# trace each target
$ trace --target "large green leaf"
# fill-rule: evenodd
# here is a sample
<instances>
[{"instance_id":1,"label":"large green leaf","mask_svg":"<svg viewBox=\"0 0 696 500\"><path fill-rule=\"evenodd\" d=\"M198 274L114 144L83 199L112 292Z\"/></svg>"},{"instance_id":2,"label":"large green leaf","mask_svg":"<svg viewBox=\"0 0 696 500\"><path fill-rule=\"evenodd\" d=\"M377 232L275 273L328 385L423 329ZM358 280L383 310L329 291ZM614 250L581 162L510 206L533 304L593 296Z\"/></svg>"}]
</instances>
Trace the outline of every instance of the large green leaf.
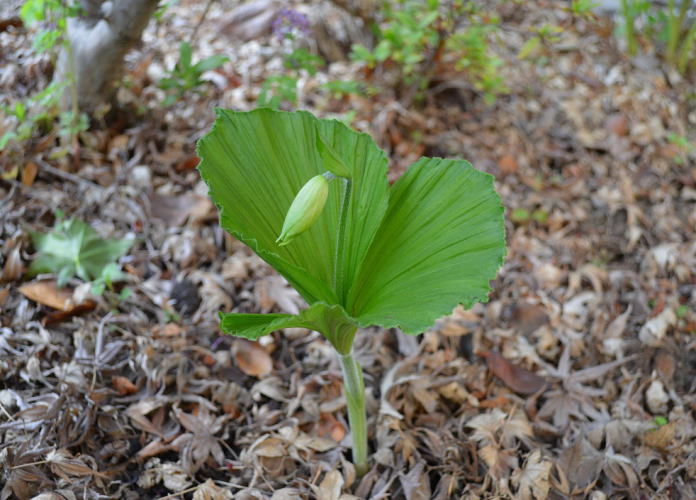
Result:
<instances>
[{"instance_id":1,"label":"large green leaf","mask_svg":"<svg viewBox=\"0 0 696 500\"><path fill-rule=\"evenodd\" d=\"M202 160L198 168L203 178L210 187L210 195L219 208L223 227L248 245L290 282L310 304L316 302L339 303L357 274L387 208L387 158L367 135L355 132L336 120L319 120L307 112L285 112L262 109L249 112L237 112L218 109L216 121L212 131L199 141L198 152ZM326 208L315 224L284 248L276 244L286 213L296 194L309 179L328 170L323 161L338 157L351 171L351 188L341 179L332 180ZM341 207L346 190L348 194L345 221L340 220ZM322 141L325 153L321 155L317 146L317 140Z\"/></svg>"},{"instance_id":2,"label":"large green leaf","mask_svg":"<svg viewBox=\"0 0 696 500\"><path fill-rule=\"evenodd\" d=\"M421 158L391 187L388 211L347 299L346 311L363 325L379 325L385 327L399 327L407 333L419 333L431 326L437 318L450 313L459 302L469 308L475 301L486 301L490 288L489 284L502 264L505 252L503 208L493 186L493 177L474 169L466 161Z\"/></svg>"},{"instance_id":3,"label":"large green leaf","mask_svg":"<svg viewBox=\"0 0 696 500\"><path fill-rule=\"evenodd\" d=\"M358 324L356 320L348 316L344 309L339 305L331 305L321 302L317 302L297 315L285 314L246 314L220 313L222 331L252 340L257 339L276 330L286 328L307 328L322 333L341 354L349 353Z\"/></svg>"}]
</instances>

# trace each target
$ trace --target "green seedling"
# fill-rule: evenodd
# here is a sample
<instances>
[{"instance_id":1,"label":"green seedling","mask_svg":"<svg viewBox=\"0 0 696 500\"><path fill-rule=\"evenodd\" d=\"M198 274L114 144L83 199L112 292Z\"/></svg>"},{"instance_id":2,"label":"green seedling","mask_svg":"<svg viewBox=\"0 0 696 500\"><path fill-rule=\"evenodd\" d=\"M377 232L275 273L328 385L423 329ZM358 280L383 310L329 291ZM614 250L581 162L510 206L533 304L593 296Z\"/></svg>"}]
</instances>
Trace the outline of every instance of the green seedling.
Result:
<instances>
[{"instance_id":1,"label":"green seedling","mask_svg":"<svg viewBox=\"0 0 696 500\"><path fill-rule=\"evenodd\" d=\"M654 42L657 54L664 58L666 62L676 68L680 73L685 74L696 64L696 2L692 0L668 0L664 2L651 2L647 0L621 0L621 8L622 22L618 30L619 36L625 39L628 52L632 56L636 55L640 46L639 39Z\"/></svg>"},{"instance_id":2,"label":"green seedling","mask_svg":"<svg viewBox=\"0 0 696 500\"><path fill-rule=\"evenodd\" d=\"M399 72L399 80L404 82L406 88L400 90L407 93L414 89L420 93L427 88L437 66L441 64L446 66L454 62L455 69L462 71L475 88L482 92L487 102L493 102L496 96L507 91L498 70L503 61L491 52L489 40L496 28L497 21L496 16L485 13L482 8L484 3L467 0L457 0L448 3L437 0L383 0L380 25L375 27L375 45L372 49L360 44L353 45L350 56L352 60L363 62L370 68L381 67Z\"/></svg>"},{"instance_id":3,"label":"green seedling","mask_svg":"<svg viewBox=\"0 0 696 500\"><path fill-rule=\"evenodd\" d=\"M504 261L505 249L503 210L492 176L476 170L466 160L421 158L391 187L387 179L388 159L368 135L356 132L337 120L321 120L306 112L284 112L261 108L247 113L218 109L215 125L198 143L199 171L220 211L221 225L273 267L303 296L308 306L298 314L221 314L221 329L227 333L253 340L284 328L299 327L319 331L337 351L343 373L356 470L362 475L369 467L364 385L361 368L353 356L353 341L358 329L370 326L397 327L407 334L420 334L459 304L469 307L475 302L487 300L491 281Z\"/></svg>"},{"instance_id":4,"label":"green seedling","mask_svg":"<svg viewBox=\"0 0 696 500\"><path fill-rule=\"evenodd\" d=\"M59 219L52 231L44 234L35 232L31 235L34 247L37 252L28 272L31 276L43 273L52 273L57 275L57 285L62 288L75 275L87 282L92 282L94 293L102 293L105 287L111 288L113 283L123 279L123 274L115 261L126 253L133 244L133 238L119 239L102 239L88 224L73 218L66 220Z\"/></svg>"},{"instance_id":5,"label":"green seedling","mask_svg":"<svg viewBox=\"0 0 696 500\"><path fill-rule=\"evenodd\" d=\"M161 104L165 107L171 106L180 99L189 91L197 89L206 82L200 78L204 72L218 68L228 61L227 57L219 55L214 55L201 60L194 64L192 61L192 46L187 42L181 42L179 52L179 60L171 71L169 76L160 80L158 86L167 92L167 95Z\"/></svg>"}]
</instances>

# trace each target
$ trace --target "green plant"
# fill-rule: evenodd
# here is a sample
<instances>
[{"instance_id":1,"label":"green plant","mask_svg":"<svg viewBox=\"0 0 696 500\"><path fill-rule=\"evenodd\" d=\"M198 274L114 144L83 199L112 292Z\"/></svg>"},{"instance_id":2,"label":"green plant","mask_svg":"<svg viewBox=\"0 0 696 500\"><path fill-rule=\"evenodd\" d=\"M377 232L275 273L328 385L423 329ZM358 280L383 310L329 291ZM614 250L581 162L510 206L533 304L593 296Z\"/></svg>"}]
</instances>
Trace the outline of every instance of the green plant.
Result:
<instances>
[{"instance_id":1,"label":"green plant","mask_svg":"<svg viewBox=\"0 0 696 500\"><path fill-rule=\"evenodd\" d=\"M621 0L622 23L619 34L625 38L627 49L630 55L635 55L638 50L638 35L642 32L645 40L652 40L656 47L658 52L663 56L667 63L677 68L680 73L684 74L693 66L696 60L696 0L682 0L677 4L677 0L667 0L667 5L645 0Z\"/></svg>"},{"instance_id":2,"label":"green plant","mask_svg":"<svg viewBox=\"0 0 696 500\"><path fill-rule=\"evenodd\" d=\"M258 106L277 110L285 103L293 107L297 104L297 88L298 78L287 75L277 75L267 78L262 84L261 89L257 101Z\"/></svg>"},{"instance_id":3,"label":"green plant","mask_svg":"<svg viewBox=\"0 0 696 500\"><path fill-rule=\"evenodd\" d=\"M49 131L53 129L58 118L57 129L58 135L67 142L74 141L78 134L88 128L88 118L76 108L61 112L60 102L66 90L75 91L74 81L69 77L66 81L55 81L39 92L30 97L1 107L2 112L14 122L14 128L4 133L0 138L0 150L11 144L18 148L26 141L31 138L36 130ZM40 26L33 40L33 51L40 53L53 53L57 47L64 47L70 51L70 44L66 34L68 18L80 14L80 5L76 2L64 2L60 0L25 0L19 13L23 22L27 27Z\"/></svg>"},{"instance_id":4,"label":"green plant","mask_svg":"<svg viewBox=\"0 0 696 500\"><path fill-rule=\"evenodd\" d=\"M75 218L65 220L59 217L52 231L44 234L35 232L31 234L33 244L37 253L29 269L29 276L44 273L56 273L58 286L64 286L72 277L77 276L87 282L92 282L94 293L102 293L105 287L111 288L114 282L122 280L123 274L115 261L126 253L133 244L133 239L102 239L89 225Z\"/></svg>"},{"instance_id":5,"label":"green plant","mask_svg":"<svg viewBox=\"0 0 696 500\"><path fill-rule=\"evenodd\" d=\"M601 2L594 0L572 0L570 9L572 13L578 16L586 16L591 14L592 10L601 4Z\"/></svg>"},{"instance_id":6,"label":"green plant","mask_svg":"<svg viewBox=\"0 0 696 500\"><path fill-rule=\"evenodd\" d=\"M228 61L227 57L220 55L214 55L201 60L194 64L192 60L192 46L187 42L181 42L179 49L179 60L170 72L170 76L163 78L158 82L158 86L166 92L166 96L161 105L165 107L170 106L183 97L186 92L196 89L206 82L200 78L205 71L216 69Z\"/></svg>"},{"instance_id":7,"label":"green plant","mask_svg":"<svg viewBox=\"0 0 696 500\"><path fill-rule=\"evenodd\" d=\"M546 23L539 27L532 27L531 31L535 34L525 42L520 49L517 56L520 59L526 59L536 55L542 47L547 46L556 42L560 39L559 35L563 32L563 28L559 26Z\"/></svg>"},{"instance_id":8,"label":"green plant","mask_svg":"<svg viewBox=\"0 0 696 500\"><path fill-rule=\"evenodd\" d=\"M314 76L325 63L321 57L311 53L302 48L298 48L291 51L283 56L283 64L287 74L276 75L269 77L262 83L261 90L257 102L260 107L266 107L277 110L284 104L294 107L297 103L298 98L297 93L297 85L303 71L310 75Z\"/></svg>"},{"instance_id":9,"label":"green plant","mask_svg":"<svg viewBox=\"0 0 696 500\"><path fill-rule=\"evenodd\" d=\"M353 441L353 458L359 474L367 469L367 433L362 372L351 351L357 328L375 325L387 328L398 327L410 335L422 332L460 303L467 307L488 297L490 283L503 261L505 250L503 208L493 186L493 177L474 169L467 161L435 158L421 158L391 187L387 181L388 159L368 135L355 132L336 120L320 120L306 112L285 112L262 109L243 113L219 109L214 127L198 144L199 170L219 210L222 228L246 244L275 269L301 294L309 306L298 314L221 314L221 328L228 333L253 340L280 329L299 326L320 332L337 351L344 376L344 386Z\"/></svg>"},{"instance_id":10,"label":"green plant","mask_svg":"<svg viewBox=\"0 0 696 500\"><path fill-rule=\"evenodd\" d=\"M453 64L457 70L464 71L476 89L483 92L488 101L492 101L496 95L506 91L498 72L501 61L491 53L488 40L497 22L496 18L484 15L476 1L458 0L448 3L437 0L384 0L382 11L383 22L375 28L376 44L372 50L358 43L352 47L351 59L365 63L369 68L381 67L396 69L399 74L399 80L404 82L405 88L396 90L409 96L425 89L434 75L439 64Z\"/></svg>"}]
</instances>

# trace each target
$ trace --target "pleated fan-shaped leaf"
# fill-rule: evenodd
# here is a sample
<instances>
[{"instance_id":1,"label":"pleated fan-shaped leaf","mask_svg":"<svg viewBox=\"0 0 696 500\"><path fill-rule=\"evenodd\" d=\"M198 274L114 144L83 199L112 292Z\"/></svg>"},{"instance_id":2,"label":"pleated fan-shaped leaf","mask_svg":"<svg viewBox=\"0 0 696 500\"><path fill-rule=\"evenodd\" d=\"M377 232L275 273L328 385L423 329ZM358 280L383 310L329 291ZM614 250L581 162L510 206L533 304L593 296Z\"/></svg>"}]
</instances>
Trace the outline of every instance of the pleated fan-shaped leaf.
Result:
<instances>
[{"instance_id":1,"label":"pleated fan-shaped leaf","mask_svg":"<svg viewBox=\"0 0 696 500\"><path fill-rule=\"evenodd\" d=\"M450 313L458 303L468 307L478 301L486 301L490 288L489 284L502 264L505 253L505 236L501 201L494 189L492 176L476 170L467 161L433 158L420 158L390 189L389 207L365 261L347 299L346 310L363 325L379 325L385 327L399 327L407 333L419 333L431 326L437 318Z\"/></svg>"},{"instance_id":2,"label":"pleated fan-shaped leaf","mask_svg":"<svg viewBox=\"0 0 696 500\"><path fill-rule=\"evenodd\" d=\"M286 112L261 109L248 112L240 112L218 109L216 122L211 132L199 141L198 152L202 161L197 169L210 188L210 196L219 208L222 227L248 245L291 283L310 304L319 301L338 304L347 284L352 282L378 228L387 206L387 158L366 134L357 133L336 120L319 120L307 112ZM351 184L339 178L331 182L327 203L320 217L309 230L295 238L290 245L282 247L276 243L288 209L299 190L310 178L328 171L317 147L318 139L345 163L351 174ZM344 221L340 217L342 204L346 206ZM351 227L350 231L339 232L340 225Z\"/></svg>"}]
</instances>

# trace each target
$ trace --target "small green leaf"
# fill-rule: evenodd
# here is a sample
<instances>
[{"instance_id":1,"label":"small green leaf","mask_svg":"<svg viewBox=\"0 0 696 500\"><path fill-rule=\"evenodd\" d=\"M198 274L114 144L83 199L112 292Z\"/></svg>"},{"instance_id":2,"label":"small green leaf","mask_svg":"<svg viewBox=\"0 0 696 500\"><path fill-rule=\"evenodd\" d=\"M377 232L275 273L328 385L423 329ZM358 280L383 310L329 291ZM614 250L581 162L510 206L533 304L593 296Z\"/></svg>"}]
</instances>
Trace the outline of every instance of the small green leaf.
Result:
<instances>
[{"instance_id":1,"label":"small green leaf","mask_svg":"<svg viewBox=\"0 0 696 500\"><path fill-rule=\"evenodd\" d=\"M226 62L230 60L226 57L221 55L214 55L200 61L194 65L194 68L198 74L215 69L221 66Z\"/></svg>"},{"instance_id":2,"label":"small green leaf","mask_svg":"<svg viewBox=\"0 0 696 500\"><path fill-rule=\"evenodd\" d=\"M224 332L251 340L256 340L262 336L283 328L305 328L320 332L331 342L338 351L344 354L350 352L354 335L357 329L357 321L349 316L341 306L317 302L297 315L285 314L246 314L220 313L221 327Z\"/></svg>"},{"instance_id":3,"label":"small green leaf","mask_svg":"<svg viewBox=\"0 0 696 500\"><path fill-rule=\"evenodd\" d=\"M180 47L180 52L179 65L183 70L187 70L191 68L192 56L192 50L191 45L187 42L181 42Z\"/></svg>"},{"instance_id":4,"label":"small green leaf","mask_svg":"<svg viewBox=\"0 0 696 500\"><path fill-rule=\"evenodd\" d=\"M109 266L128 251L133 243L133 239L101 239L90 226L77 219L59 220L51 232L45 234L37 233L32 233L32 240L37 254L29 269L30 276L42 273L57 273L58 286L62 286L75 275L86 281L91 281L100 278L106 270L110 273L108 277L113 278L113 267L109 272Z\"/></svg>"}]
</instances>

